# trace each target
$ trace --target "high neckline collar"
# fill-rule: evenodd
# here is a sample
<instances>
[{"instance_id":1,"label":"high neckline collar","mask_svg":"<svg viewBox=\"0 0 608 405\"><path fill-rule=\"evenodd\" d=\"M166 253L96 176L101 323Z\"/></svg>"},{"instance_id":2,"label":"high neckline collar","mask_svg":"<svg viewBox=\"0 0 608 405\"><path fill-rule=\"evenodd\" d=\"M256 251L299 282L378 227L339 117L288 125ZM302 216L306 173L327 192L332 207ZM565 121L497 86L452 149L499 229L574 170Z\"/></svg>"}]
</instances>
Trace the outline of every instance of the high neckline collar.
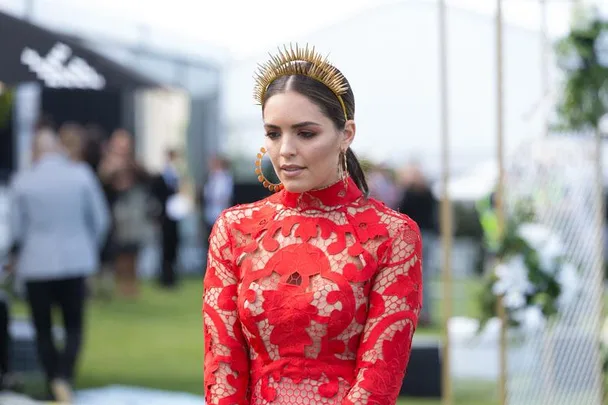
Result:
<instances>
[{"instance_id":1,"label":"high neckline collar","mask_svg":"<svg viewBox=\"0 0 608 405\"><path fill-rule=\"evenodd\" d=\"M362 193L353 180L349 177L346 184L341 180L325 188L313 190L301 193L290 192L284 189L279 193L282 202L285 206L293 208L314 208L342 206L350 203L361 197Z\"/></svg>"}]
</instances>

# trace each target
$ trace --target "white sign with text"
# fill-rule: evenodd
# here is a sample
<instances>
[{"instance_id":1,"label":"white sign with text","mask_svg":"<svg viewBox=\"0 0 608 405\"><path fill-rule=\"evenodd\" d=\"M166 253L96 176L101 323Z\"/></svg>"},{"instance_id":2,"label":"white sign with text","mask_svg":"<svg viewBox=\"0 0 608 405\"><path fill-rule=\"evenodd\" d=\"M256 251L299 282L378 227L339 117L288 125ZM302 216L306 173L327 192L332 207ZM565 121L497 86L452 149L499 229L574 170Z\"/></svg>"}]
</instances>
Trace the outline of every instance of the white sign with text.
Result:
<instances>
[{"instance_id":1,"label":"white sign with text","mask_svg":"<svg viewBox=\"0 0 608 405\"><path fill-rule=\"evenodd\" d=\"M104 88L106 84L106 79L83 59L73 55L73 51L68 45L61 43L56 43L46 56L43 56L37 51L28 47L24 48L21 54L21 63L29 68L47 87L54 88L89 89L100 90Z\"/></svg>"}]
</instances>

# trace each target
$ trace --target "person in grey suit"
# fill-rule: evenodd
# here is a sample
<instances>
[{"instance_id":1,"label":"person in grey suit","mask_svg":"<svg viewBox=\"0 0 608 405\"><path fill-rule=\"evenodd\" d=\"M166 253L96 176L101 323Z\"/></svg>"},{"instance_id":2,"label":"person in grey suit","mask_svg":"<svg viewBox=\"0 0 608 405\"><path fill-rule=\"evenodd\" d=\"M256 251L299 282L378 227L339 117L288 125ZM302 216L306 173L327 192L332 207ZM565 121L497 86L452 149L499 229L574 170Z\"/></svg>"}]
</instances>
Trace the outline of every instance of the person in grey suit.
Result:
<instances>
[{"instance_id":1,"label":"person in grey suit","mask_svg":"<svg viewBox=\"0 0 608 405\"><path fill-rule=\"evenodd\" d=\"M55 401L71 402L74 369L81 348L86 289L86 278L98 269L99 252L109 227L109 211L100 185L94 173L86 164L71 161L66 155L55 133L47 128L42 128L36 134L33 146L33 167L16 175L11 185L11 232L16 249L14 268L16 278L25 284L26 296L36 332L39 357L47 377L48 386ZM60 351L54 345L51 328L51 309L57 304L63 315L65 338L64 350Z\"/></svg>"}]
</instances>

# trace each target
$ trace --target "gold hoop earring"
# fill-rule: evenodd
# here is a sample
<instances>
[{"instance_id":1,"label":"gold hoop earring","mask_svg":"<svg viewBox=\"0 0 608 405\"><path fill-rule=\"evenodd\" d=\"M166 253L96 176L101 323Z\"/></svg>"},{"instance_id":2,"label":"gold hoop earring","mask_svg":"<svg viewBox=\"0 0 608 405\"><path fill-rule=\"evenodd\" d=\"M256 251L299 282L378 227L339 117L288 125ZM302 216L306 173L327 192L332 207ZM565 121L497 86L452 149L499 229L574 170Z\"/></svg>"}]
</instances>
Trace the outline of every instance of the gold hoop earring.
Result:
<instances>
[{"instance_id":1,"label":"gold hoop earring","mask_svg":"<svg viewBox=\"0 0 608 405\"><path fill-rule=\"evenodd\" d=\"M263 184L263 186L271 191L280 191L284 187L282 183L275 184L269 181L264 175L262 171L262 159L264 155L267 151L264 147L260 147L260 151L257 155L257 158L255 162L255 167L256 165L255 172L258 177L258 181Z\"/></svg>"}]
</instances>

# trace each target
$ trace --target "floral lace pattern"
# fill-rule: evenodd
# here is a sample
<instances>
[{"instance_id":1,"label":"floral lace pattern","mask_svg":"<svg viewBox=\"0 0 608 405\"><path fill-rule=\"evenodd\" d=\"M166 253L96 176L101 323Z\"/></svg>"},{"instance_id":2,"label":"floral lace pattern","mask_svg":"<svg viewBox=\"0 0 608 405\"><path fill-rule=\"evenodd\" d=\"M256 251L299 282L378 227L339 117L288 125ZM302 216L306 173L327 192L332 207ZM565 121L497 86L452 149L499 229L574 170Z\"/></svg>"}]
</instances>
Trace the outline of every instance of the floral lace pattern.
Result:
<instances>
[{"instance_id":1,"label":"floral lace pattern","mask_svg":"<svg viewBox=\"0 0 608 405\"><path fill-rule=\"evenodd\" d=\"M395 404L406 369L422 300L421 239L417 225L408 217L391 210L375 200L365 198L351 179L346 186L341 181L326 189L297 194L283 190L264 200L227 209L215 225L211 235L203 305L205 344L204 373L207 403L224 405L361 404Z\"/></svg>"}]
</instances>

